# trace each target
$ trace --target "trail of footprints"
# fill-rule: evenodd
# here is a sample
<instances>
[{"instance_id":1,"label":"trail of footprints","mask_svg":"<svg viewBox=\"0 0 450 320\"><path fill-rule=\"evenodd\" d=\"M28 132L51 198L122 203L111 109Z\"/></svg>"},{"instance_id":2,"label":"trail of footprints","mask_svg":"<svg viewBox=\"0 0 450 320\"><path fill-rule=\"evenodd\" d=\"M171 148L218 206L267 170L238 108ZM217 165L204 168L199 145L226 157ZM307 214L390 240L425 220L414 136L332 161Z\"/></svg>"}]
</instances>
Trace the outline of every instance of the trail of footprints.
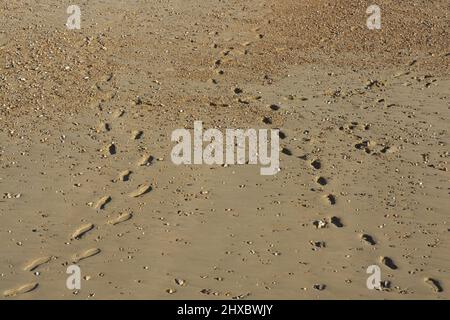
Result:
<instances>
[{"instance_id":1,"label":"trail of footprints","mask_svg":"<svg viewBox=\"0 0 450 320\"><path fill-rule=\"evenodd\" d=\"M327 228L330 224L336 227L340 228L344 226L339 218L334 216L329 218L325 218L320 220L313 221L313 225L317 229ZM444 291L439 281L435 279L427 277L423 279L424 282L433 292L438 293ZM382 255L379 259L379 263L387 268L391 270L397 270L398 268L393 259ZM363 233L365 234L360 234L360 240L364 243L370 246L376 245L377 243L371 235ZM313 169L317 171L322 168L322 164L318 158L310 162L310 164ZM331 194L323 196L327 203L331 205L336 204L336 197ZM328 180L322 176L318 176L316 179L316 183L323 187L328 184ZM390 288L390 281L382 281L381 286L381 290L386 290ZM325 243L319 241L318 244L322 243L322 245L314 245L317 247L325 247ZM300 158L307 160L306 156ZM291 155L291 152L285 154Z\"/></svg>"},{"instance_id":2,"label":"trail of footprints","mask_svg":"<svg viewBox=\"0 0 450 320\"><path fill-rule=\"evenodd\" d=\"M329 225L332 225L338 228L344 227L344 225L339 217L333 216L320 220L314 221L313 224L317 229L325 228ZM436 293L443 291L442 287L437 279L425 278L424 283L431 288L432 291ZM381 256L379 259L380 264L391 270L396 270L399 268L390 257ZM365 234L360 234L360 241L370 246L376 245L377 243L371 235ZM325 203L332 206L337 203L337 199L335 195L331 194L327 194L323 196ZM316 171L322 170L322 163L320 159L314 159L308 164ZM328 180L322 176L318 176L316 179L316 183L324 188L328 184ZM223 70L219 68L223 63L223 59L217 59L214 64L214 68L218 70L218 74L224 74ZM289 148L283 147L281 153L288 156L292 156L293 152ZM275 112L281 109L280 105L273 104L269 105L269 109ZM262 122L269 125L273 123L270 117L267 116L263 118ZM389 281L384 281L382 284L382 290L389 289L390 285ZM356 148L371 147L373 143L356 145ZM234 48L230 48L230 50L226 50L222 52L224 57L230 54ZM234 88L234 93L239 96L243 91L239 88ZM286 138L285 132L280 131L279 135L282 140ZM317 247L325 247L325 243L319 240ZM307 161L307 156L299 157L300 158ZM388 149L384 149L380 152L387 152ZM320 286L326 287L325 285L315 285Z\"/></svg>"},{"instance_id":3,"label":"trail of footprints","mask_svg":"<svg viewBox=\"0 0 450 320\"><path fill-rule=\"evenodd\" d=\"M11 289L6 290L2 293L4 297L12 297L30 292L39 287L39 283L35 282L23 284ZM97 255L101 253L101 248L89 248L73 254L70 260L73 264L81 261ZM57 258L53 256L43 256L27 262L23 268L24 271L30 272L35 270L41 266L50 262ZM95 228L94 223L86 223L76 228L70 236L70 240L81 240L83 236ZM97 210L104 210L113 199L111 195L105 195L97 200L95 203L88 203ZM105 224L114 226L132 219L132 213L122 213L117 216L108 220ZM129 197L135 198L140 197L151 191L152 187L148 184L144 184L128 194ZM100 149L104 156L117 154L117 145L113 142L102 149ZM147 166L151 165L153 158L151 155L145 154L137 161L137 167ZM107 133L113 129L108 122L101 122L97 128L97 133ZM118 174L118 180L124 182L129 181L132 170L124 170ZM139 140L145 133L141 130L135 130L131 132L131 140ZM113 119L119 118L124 114L124 110L117 110L112 115Z\"/></svg>"},{"instance_id":4,"label":"trail of footprints","mask_svg":"<svg viewBox=\"0 0 450 320\"><path fill-rule=\"evenodd\" d=\"M339 217L333 216L332 217L324 218L320 220L313 221L313 225L317 229L327 228L330 224L341 229L344 225ZM381 256L379 259L380 264L391 270L396 270L399 268L390 257ZM437 293L443 290L438 280L430 278L425 278L424 283L430 287L433 291ZM371 235L365 234L360 234L360 241L370 246L376 245L377 243ZM337 199L335 195L331 194L325 194L322 198L326 204L333 206L337 203ZM322 168L322 163L320 159L314 159L309 162L309 164L313 170L319 172ZM328 179L318 174L315 180L317 184L324 188L328 184ZM313 242L314 250L322 247L326 247L326 245L323 241ZM293 152L285 146L280 152L288 156L292 156ZM382 284L382 290L388 289L390 285L388 281L384 281ZM281 110L279 106L274 104L268 107L273 111ZM270 124L269 117L265 117L263 123ZM305 160L308 160L308 156L306 155L298 158ZM283 137L279 137L283 139L285 138L284 132ZM317 285L322 286L327 287L324 285Z\"/></svg>"},{"instance_id":5,"label":"trail of footprints","mask_svg":"<svg viewBox=\"0 0 450 320\"><path fill-rule=\"evenodd\" d=\"M36 282L31 282L3 292L4 297L10 297L26 293L34 290L40 285ZM101 253L101 248L89 248L76 253L71 256L71 262L76 263L97 255ZM227 57L235 51L238 55L246 54L246 50L242 52L233 48L229 48L221 52L222 57L214 61L214 68L219 76L225 72L220 68L227 59ZM339 217L333 216L320 220L314 221L313 224L317 229L325 228L329 225L339 228L345 227ZM23 268L24 271L32 271L56 258L52 256L45 256L29 261ZM85 234L93 230L96 226L91 223L86 223L77 228L70 236L70 240L81 240ZM133 213L122 213L117 216L108 220L107 224L113 226L127 221L133 218ZM97 200L96 202L91 204L96 210L104 210L113 199L111 195L105 195ZM129 197L135 198L140 197L151 191L151 185L144 184L128 194ZM443 291L442 287L438 280L431 278L424 278L423 281L433 292L438 293ZM114 141L99 150L104 157L117 155L117 147ZM392 270L399 269L391 257L380 256L379 263ZM136 163L137 167L150 166L153 160L152 156L144 153ZM127 182L133 173L131 170L126 169L119 173L116 181ZM97 133L109 133L112 129L111 124L107 122L100 122L97 128ZM367 234L360 234L360 241L370 246L378 244L373 237ZM132 141L141 139L144 133L142 130L131 130L130 140ZM336 197L332 194L323 195L323 198L328 205L335 205L337 201ZM315 171L319 171L322 167L321 159L313 159L309 164ZM322 176L317 176L315 182L324 188L328 183L328 179ZM122 117L125 111L121 110L117 110L111 114L113 120ZM364 142L354 146L359 149L366 149L366 153L371 144ZM289 157L293 155L291 150L287 148L282 148L281 152ZM327 246L324 242L320 241L312 244L317 248ZM280 106L273 104L268 107L273 111L280 111ZM263 123L268 124L272 124L271 117L264 117ZM234 88L234 93L238 95L243 92L241 88ZM286 139L285 132L280 131L280 139ZM241 45L245 48L252 43L248 42ZM318 287L325 288L325 285L319 283ZM262 34L258 34L259 39L263 38ZM298 158L307 160L306 156ZM217 83L216 79L212 79L213 83ZM385 284L382 289L389 288Z\"/></svg>"}]
</instances>

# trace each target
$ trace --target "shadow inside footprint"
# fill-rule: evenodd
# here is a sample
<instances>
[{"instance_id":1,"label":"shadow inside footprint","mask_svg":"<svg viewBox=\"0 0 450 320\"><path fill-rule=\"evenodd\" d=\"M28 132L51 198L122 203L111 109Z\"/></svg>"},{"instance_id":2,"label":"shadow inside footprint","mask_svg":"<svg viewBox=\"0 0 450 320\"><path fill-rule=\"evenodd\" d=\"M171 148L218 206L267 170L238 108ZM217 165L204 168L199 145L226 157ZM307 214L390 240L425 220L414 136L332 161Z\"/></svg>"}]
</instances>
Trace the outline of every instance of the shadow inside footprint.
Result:
<instances>
[{"instance_id":1,"label":"shadow inside footprint","mask_svg":"<svg viewBox=\"0 0 450 320\"><path fill-rule=\"evenodd\" d=\"M334 195L330 194L325 197L328 199L329 204L334 205L336 204L336 199Z\"/></svg>"},{"instance_id":2,"label":"shadow inside footprint","mask_svg":"<svg viewBox=\"0 0 450 320\"><path fill-rule=\"evenodd\" d=\"M438 292L442 292L443 290L442 286L441 285L437 280L430 278L425 278L425 283L426 283L434 290L432 291Z\"/></svg>"},{"instance_id":3,"label":"shadow inside footprint","mask_svg":"<svg viewBox=\"0 0 450 320\"><path fill-rule=\"evenodd\" d=\"M391 269L396 270L398 268L391 258L387 257L382 257L382 263Z\"/></svg>"},{"instance_id":4,"label":"shadow inside footprint","mask_svg":"<svg viewBox=\"0 0 450 320\"><path fill-rule=\"evenodd\" d=\"M272 124L272 119L269 117L265 116L262 121L264 122L262 123L268 124Z\"/></svg>"},{"instance_id":5,"label":"shadow inside footprint","mask_svg":"<svg viewBox=\"0 0 450 320\"><path fill-rule=\"evenodd\" d=\"M339 228L343 227L343 223L341 222L340 218L333 216L332 218L331 216L330 222L334 225Z\"/></svg>"},{"instance_id":6,"label":"shadow inside footprint","mask_svg":"<svg viewBox=\"0 0 450 320\"><path fill-rule=\"evenodd\" d=\"M363 234L362 236L361 234L361 239L365 241L367 243L371 245L375 245L376 243L376 242L373 238L373 237L367 234Z\"/></svg>"},{"instance_id":7,"label":"shadow inside footprint","mask_svg":"<svg viewBox=\"0 0 450 320\"><path fill-rule=\"evenodd\" d=\"M317 170L321 168L321 164L320 160L315 160L311 162L311 166L315 169Z\"/></svg>"},{"instance_id":8,"label":"shadow inside footprint","mask_svg":"<svg viewBox=\"0 0 450 320\"><path fill-rule=\"evenodd\" d=\"M280 108L281 107L275 104L271 104L273 105L270 105L270 109L274 111L278 111Z\"/></svg>"},{"instance_id":9,"label":"shadow inside footprint","mask_svg":"<svg viewBox=\"0 0 450 320\"><path fill-rule=\"evenodd\" d=\"M143 131L139 130L137 131L133 131L132 133L132 137L134 140L138 140L141 139L142 135L143 137Z\"/></svg>"},{"instance_id":10,"label":"shadow inside footprint","mask_svg":"<svg viewBox=\"0 0 450 320\"><path fill-rule=\"evenodd\" d=\"M116 148L115 144L111 144L108 148L110 154L112 155L116 154L117 151Z\"/></svg>"},{"instance_id":11,"label":"shadow inside footprint","mask_svg":"<svg viewBox=\"0 0 450 320\"><path fill-rule=\"evenodd\" d=\"M323 186L327 185L328 182L327 181L324 177L319 177L316 181L318 184Z\"/></svg>"}]
</instances>

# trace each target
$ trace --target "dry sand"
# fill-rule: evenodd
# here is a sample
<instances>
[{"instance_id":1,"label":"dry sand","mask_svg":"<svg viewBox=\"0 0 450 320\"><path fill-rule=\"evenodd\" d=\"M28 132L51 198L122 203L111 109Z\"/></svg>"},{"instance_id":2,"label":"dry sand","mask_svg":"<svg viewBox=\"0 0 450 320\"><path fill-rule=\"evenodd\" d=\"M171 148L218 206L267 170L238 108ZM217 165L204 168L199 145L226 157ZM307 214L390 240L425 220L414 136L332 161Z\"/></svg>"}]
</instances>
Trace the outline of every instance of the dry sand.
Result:
<instances>
[{"instance_id":1,"label":"dry sand","mask_svg":"<svg viewBox=\"0 0 450 320\"><path fill-rule=\"evenodd\" d=\"M66 7L75 1L0 1L0 142L0 291L2 299L232 299L448 299L450 295L449 155L450 77L449 2L445 0L409 1L377 1L382 9L382 30L368 30L366 24L368 1L258 0L78 1L82 11L82 30L66 30ZM275 176L260 176L258 166L175 166L170 160L172 130L192 127L195 120L201 120L207 128L281 128L281 171ZM66 289L66 268L74 262L81 266L82 290ZM367 266L380 265L383 290L367 289Z\"/></svg>"}]
</instances>

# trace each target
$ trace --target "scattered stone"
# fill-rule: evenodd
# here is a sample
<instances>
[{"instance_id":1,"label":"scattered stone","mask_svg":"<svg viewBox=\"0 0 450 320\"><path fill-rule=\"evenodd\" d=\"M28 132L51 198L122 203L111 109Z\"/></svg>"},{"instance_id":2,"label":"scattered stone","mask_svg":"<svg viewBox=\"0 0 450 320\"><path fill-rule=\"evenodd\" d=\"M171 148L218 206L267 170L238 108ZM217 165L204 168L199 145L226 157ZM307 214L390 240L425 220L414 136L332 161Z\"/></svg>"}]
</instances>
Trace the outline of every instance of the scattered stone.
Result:
<instances>
[{"instance_id":1,"label":"scattered stone","mask_svg":"<svg viewBox=\"0 0 450 320\"><path fill-rule=\"evenodd\" d=\"M313 222L313 225L318 229L326 228L327 226L327 222L322 220L317 220Z\"/></svg>"}]
</instances>

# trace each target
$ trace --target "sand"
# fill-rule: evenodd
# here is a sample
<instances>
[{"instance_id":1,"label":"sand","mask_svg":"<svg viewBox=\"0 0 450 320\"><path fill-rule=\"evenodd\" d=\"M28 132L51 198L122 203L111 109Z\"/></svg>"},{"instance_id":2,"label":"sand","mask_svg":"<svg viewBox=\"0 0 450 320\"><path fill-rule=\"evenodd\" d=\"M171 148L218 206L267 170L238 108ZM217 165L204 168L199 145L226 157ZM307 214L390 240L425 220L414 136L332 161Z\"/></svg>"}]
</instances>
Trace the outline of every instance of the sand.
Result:
<instances>
[{"instance_id":1,"label":"sand","mask_svg":"<svg viewBox=\"0 0 450 320\"><path fill-rule=\"evenodd\" d=\"M66 30L67 8L74 1L3 1L1 5L0 70L0 299L450 299L449 151L450 81L449 2L444 0L410 1L378 1L382 11L382 30L368 30L366 24L368 1L294 0L203 1L195 0L142 1L81 1L81 30ZM181 128L192 129L195 121L202 121L205 128L237 128L280 129L280 173L264 176L256 165L175 165L171 160L171 132ZM81 268L81 289L66 289L67 267L75 263ZM381 269L381 289L369 290L367 268L376 265Z\"/></svg>"}]
</instances>

